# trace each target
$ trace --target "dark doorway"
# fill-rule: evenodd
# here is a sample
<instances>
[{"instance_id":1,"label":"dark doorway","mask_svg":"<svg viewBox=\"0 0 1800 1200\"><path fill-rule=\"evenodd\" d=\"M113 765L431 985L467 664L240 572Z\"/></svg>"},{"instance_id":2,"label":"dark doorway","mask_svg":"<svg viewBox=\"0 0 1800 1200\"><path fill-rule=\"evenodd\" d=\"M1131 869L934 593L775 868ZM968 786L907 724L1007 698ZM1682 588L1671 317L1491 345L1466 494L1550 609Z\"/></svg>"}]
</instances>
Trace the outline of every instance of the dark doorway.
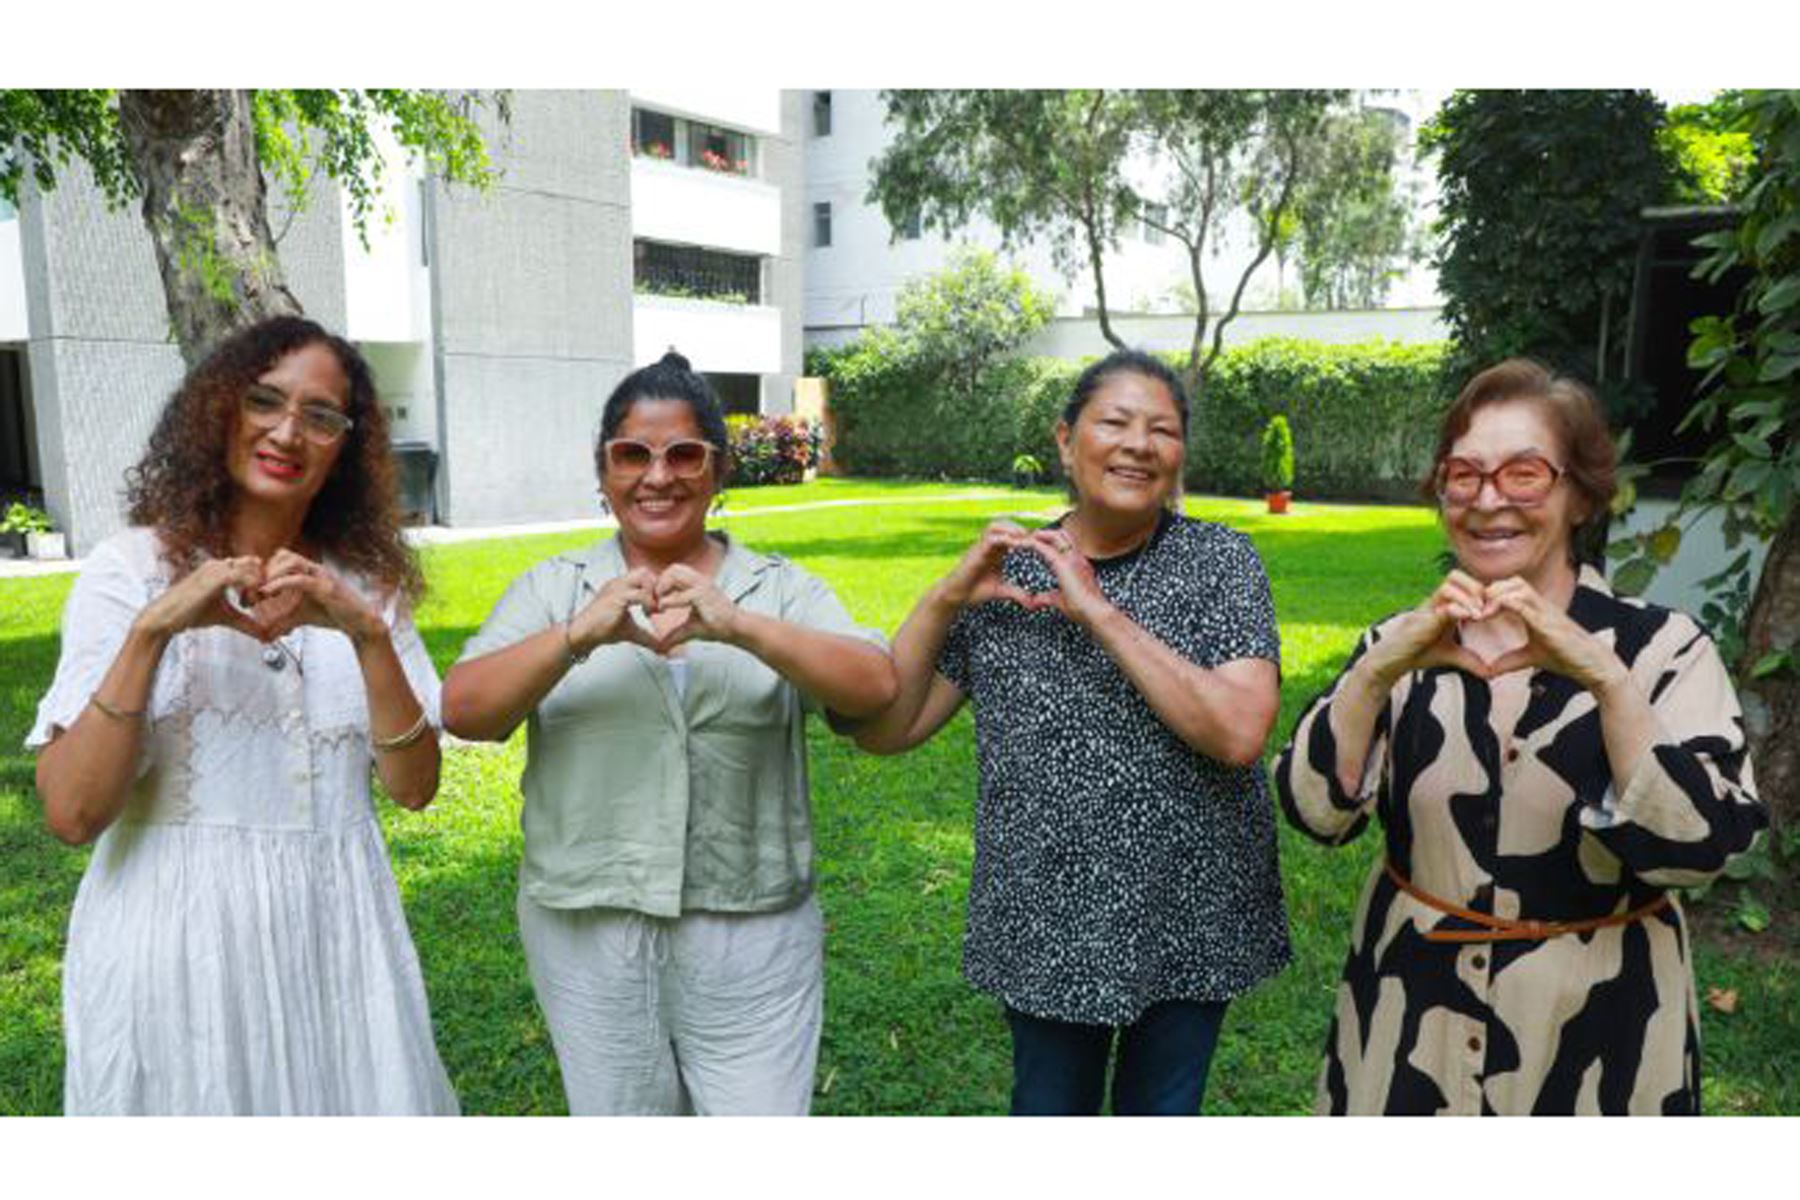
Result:
<instances>
[{"instance_id":1,"label":"dark doorway","mask_svg":"<svg viewBox=\"0 0 1800 1200\"><path fill-rule=\"evenodd\" d=\"M1738 214L1725 208L1646 210L1639 249L1626 352L1628 380L1649 389L1655 404L1632 421L1632 458L1638 461L1681 460L1661 463L1640 486L1641 494L1673 498L1697 469L1693 462L1718 435L1695 427L1676 432L1697 398L1703 373L1687 366L1686 355L1692 336L1688 325L1697 317L1729 315L1750 276L1747 270L1729 272L1715 283L1693 277L1693 269L1709 252L1694 248L1692 239L1704 233L1732 227Z\"/></svg>"},{"instance_id":2,"label":"dark doorway","mask_svg":"<svg viewBox=\"0 0 1800 1200\"><path fill-rule=\"evenodd\" d=\"M761 376L752 374L705 373L726 414L757 414L761 412L760 395Z\"/></svg>"},{"instance_id":3,"label":"dark doorway","mask_svg":"<svg viewBox=\"0 0 1800 1200\"><path fill-rule=\"evenodd\" d=\"M35 431L30 408L24 350L14 347L0 347L0 500L28 499L33 503L41 503L41 481L35 450Z\"/></svg>"}]
</instances>

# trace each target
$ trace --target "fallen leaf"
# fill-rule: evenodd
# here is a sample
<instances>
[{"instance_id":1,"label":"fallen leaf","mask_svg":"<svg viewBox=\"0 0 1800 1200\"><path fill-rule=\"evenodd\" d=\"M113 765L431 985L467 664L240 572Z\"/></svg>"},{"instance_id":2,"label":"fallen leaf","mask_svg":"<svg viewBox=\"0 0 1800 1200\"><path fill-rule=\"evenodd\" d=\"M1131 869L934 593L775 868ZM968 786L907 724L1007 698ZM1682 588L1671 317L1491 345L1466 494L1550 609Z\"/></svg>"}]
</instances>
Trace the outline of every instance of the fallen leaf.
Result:
<instances>
[{"instance_id":1,"label":"fallen leaf","mask_svg":"<svg viewBox=\"0 0 1800 1200\"><path fill-rule=\"evenodd\" d=\"M1736 1011L1738 1000L1738 993L1736 989L1722 989L1715 987L1709 987L1707 997L1708 1004L1719 1012L1725 1014L1731 1014Z\"/></svg>"}]
</instances>

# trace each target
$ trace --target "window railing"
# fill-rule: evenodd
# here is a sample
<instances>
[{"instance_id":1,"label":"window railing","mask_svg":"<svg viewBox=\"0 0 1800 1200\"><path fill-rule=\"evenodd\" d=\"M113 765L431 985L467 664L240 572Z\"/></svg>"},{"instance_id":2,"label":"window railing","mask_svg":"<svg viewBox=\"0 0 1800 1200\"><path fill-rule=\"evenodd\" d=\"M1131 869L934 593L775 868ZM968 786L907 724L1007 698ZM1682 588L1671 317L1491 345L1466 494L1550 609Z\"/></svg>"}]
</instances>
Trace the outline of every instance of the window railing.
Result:
<instances>
[{"instance_id":1,"label":"window railing","mask_svg":"<svg viewBox=\"0 0 1800 1200\"><path fill-rule=\"evenodd\" d=\"M641 294L710 300L715 302L748 305L760 303L762 268L761 258L699 248L640 241L634 243L634 290Z\"/></svg>"}]
</instances>

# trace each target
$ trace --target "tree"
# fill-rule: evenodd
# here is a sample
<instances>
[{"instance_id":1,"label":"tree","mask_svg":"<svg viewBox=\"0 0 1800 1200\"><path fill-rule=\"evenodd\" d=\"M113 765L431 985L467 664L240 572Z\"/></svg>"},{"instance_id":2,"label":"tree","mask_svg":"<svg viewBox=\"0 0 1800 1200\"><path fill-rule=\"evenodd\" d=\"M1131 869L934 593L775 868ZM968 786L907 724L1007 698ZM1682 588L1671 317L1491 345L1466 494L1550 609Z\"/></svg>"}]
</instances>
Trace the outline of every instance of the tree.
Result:
<instances>
[{"instance_id":1,"label":"tree","mask_svg":"<svg viewBox=\"0 0 1800 1200\"><path fill-rule=\"evenodd\" d=\"M1628 309L1642 208L1661 202L1671 191L1671 166L1657 139L1663 107L1648 91L1532 91L1458 91L1450 96L1425 131L1422 145L1439 153L1441 250L1437 265L1454 347L1447 369L1458 380L1508 355L1528 354L1601 385L1618 418L1622 396L1605 385L1622 374L1624 339L1612 333Z\"/></svg>"},{"instance_id":2,"label":"tree","mask_svg":"<svg viewBox=\"0 0 1800 1200\"><path fill-rule=\"evenodd\" d=\"M1300 250L1301 282L1307 308L1376 308L1383 303L1392 284L1421 253L1412 227L1413 198L1396 187L1396 174L1404 149L1401 134L1389 114L1377 109L1359 108L1330 114L1317 145L1318 161L1310 168L1295 206L1294 239Z\"/></svg>"},{"instance_id":3,"label":"tree","mask_svg":"<svg viewBox=\"0 0 1800 1200\"><path fill-rule=\"evenodd\" d=\"M365 238L384 170L375 130L388 128L406 151L448 180L486 187L493 175L474 114L488 99L474 93L345 89L331 90L0 91L0 195L16 203L27 172L39 190L50 191L72 159L85 160L108 203L116 207L141 197L143 221L153 243L174 337L190 367L224 334L271 315L301 311L286 283L268 221L266 175L281 183L291 206L304 205L311 181L321 169L346 192L355 228ZM504 94L492 99L505 118Z\"/></svg>"},{"instance_id":4,"label":"tree","mask_svg":"<svg viewBox=\"0 0 1800 1200\"><path fill-rule=\"evenodd\" d=\"M1013 352L1049 320L1054 310L1054 298L1036 289L1025 272L1015 266L1003 266L993 253L963 246L954 252L946 269L906 283L896 301L896 329L903 352L913 365L941 376L950 389L966 399L974 396L982 375Z\"/></svg>"},{"instance_id":5,"label":"tree","mask_svg":"<svg viewBox=\"0 0 1800 1200\"><path fill-rule=\"evenodd\" d=\"M1683 526L1702 510L1722 509L1728 546L1747 536L1771 539L1767 555L1753 589L1748 578L1748 552L1742 553L1712 579L1720 593L1749 598L1740 626L1728 604L1718 610L1722 646L1734 657L1759 791L1773 812L1775 828L1791 838L1800 828L1800 504L1800 272L1800 91L1755 91L1738 94L1729 128L1746 136L1755 149L1741 218L1733 228L1700 236L1696 244L1711 251L1696 272L1715 281L1731 270L1747 268L1753 274L1731 313L1695 320L1688 363L1705 371L1699 399L1686 421L1718 434L1697 475L1685 485L1678 506L1661 527L1614 543L1609 551L1628 560L1618 571L1645 581L1678 551Z\"/></svg>"},{"instance_id":6,"label":"tree","mask_svg":"<svg viewBox=\"0 0 1800 1200\"><path fill-rule=\"evenodd\" d=\"M979 214L993 221L1008 242L1046 237L1066 274L1084 268L1092 279L1100 332L1115 347L1124 344L1111 325L1103 265L1127 223L1139 222L1179 242L1187 251L1196 310L1185 381L1197 392L1222 348L1223 329L1238 313L1251 275L1269 258L1285 227L1325 115L1346 93L1315 91L938 91L885 91L883 95L894 140L876 162L869 194L896 230L914 221L951 235ZM1213 315L1205 278L1207 260L1217 251L1235 213L1251 230L1251 258L1232 288L1224 313Z\"/></svg>"}]
</instances>

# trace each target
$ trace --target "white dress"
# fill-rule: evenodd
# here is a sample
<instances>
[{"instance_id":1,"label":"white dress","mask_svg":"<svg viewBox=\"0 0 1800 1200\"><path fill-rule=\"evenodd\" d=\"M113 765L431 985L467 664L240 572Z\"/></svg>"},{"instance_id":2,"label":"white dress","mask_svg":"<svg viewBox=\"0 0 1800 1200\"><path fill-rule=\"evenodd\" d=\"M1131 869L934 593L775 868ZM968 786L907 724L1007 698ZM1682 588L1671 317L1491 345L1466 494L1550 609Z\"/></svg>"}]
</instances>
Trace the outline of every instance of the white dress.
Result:
<instances>
[{"instance_id":1,"label":"white dress","mask_svg":"<svg viewBox=\"0 0 1800 1200\"><path fill-rule=\"evenodd\" d=\"M223 627L188 631L171 640L155 678L139 771L123 814L97 841L71 915L64 969L65 1111L71 1114L456 1114L459 1106L435 1048L423 982L370 796L371 754L365 690L348 638L335 631L306 626L283 639L293 654L274 670L257 641ZM153 532L135 527L105 541L93 552L64 609L59 667L26 744L35 749L75 722L115 657L134 616L168 584ZM409 614L391 604L387 615L404 670L434 725L438 720L439 682Z\"/></svg>"}]
</instances>

